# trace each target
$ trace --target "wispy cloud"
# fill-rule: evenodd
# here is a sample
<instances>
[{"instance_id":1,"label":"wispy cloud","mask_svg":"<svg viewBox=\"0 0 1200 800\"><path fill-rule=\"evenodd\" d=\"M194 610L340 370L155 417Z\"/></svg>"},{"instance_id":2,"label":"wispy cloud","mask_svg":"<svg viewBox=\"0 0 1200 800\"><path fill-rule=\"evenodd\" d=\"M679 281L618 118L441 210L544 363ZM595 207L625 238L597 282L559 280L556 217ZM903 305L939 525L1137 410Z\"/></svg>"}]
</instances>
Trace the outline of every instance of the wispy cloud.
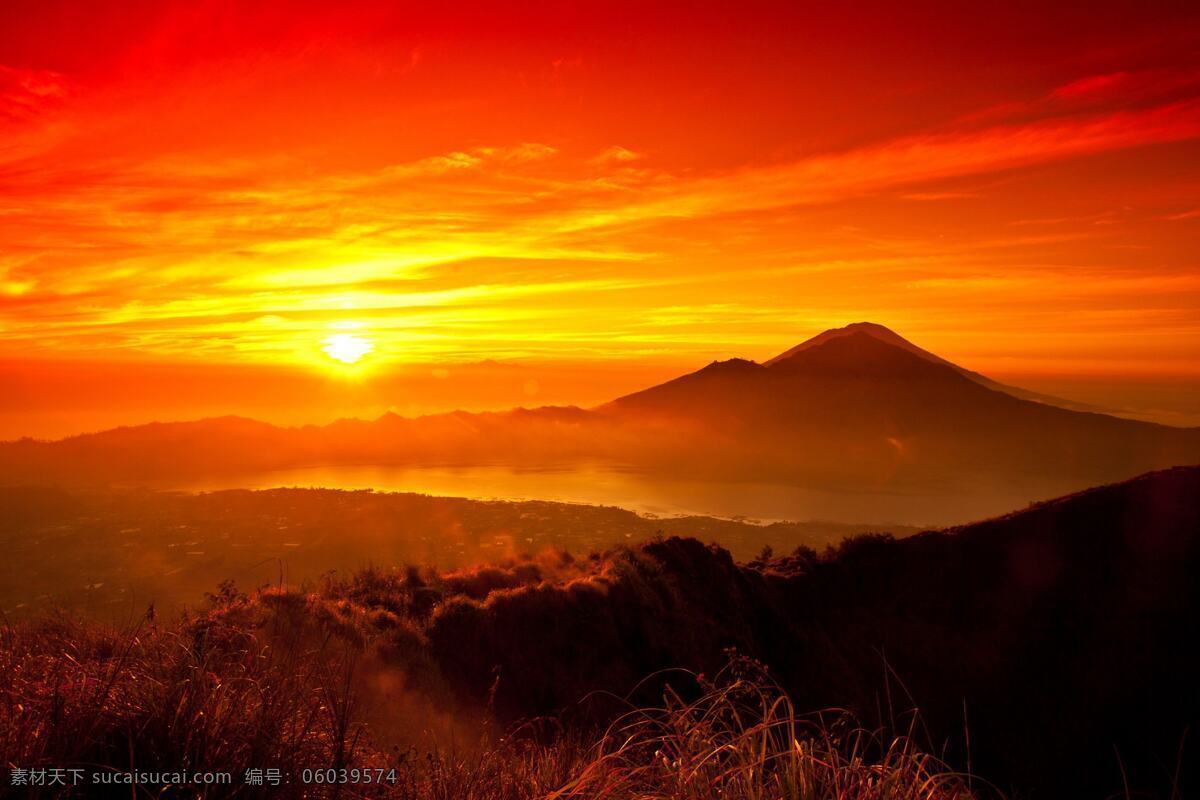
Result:
<instances>
[{"instance_id":1,"label":"wispy cloud","mask_svg":"<svg viewBox=\"0 0 1200 800\"><path fill-rule=\"evenodd\" d=\"M11 120L20 120L38 115L58 105L69 95L68 80L61 74L50 70L13 68L0 64L0 119L7 117Z\"/></svg>"},{"instance_id":2,"label":"wispy cloud","mask_svg":"<svg viewBox=\"0 0 1200 800\"><path fill-rule=\"evenodd\" d=\"M931 191L927 192L912 192L901 195L902 199L913 201L925 202L966 199L977 199L983 197L983 194L976 192L946 191Z\"/></svg>"},{"instance_id":3,"label":"wispy cloud","mask_svg":"<svg viewBox=\"0 0 1200 800\"><path fill-rule=\"evenodd\" d=\"M1060 178L1086 159L1139 158L1169 179L1154 146L1188 146L1200 136L1200 72L1188 66L1116 65L1078 76L1057 64L1054 80L975 113L905 114L903 126L855 100L845 85L828 93L845 105L788 117L794 87L784 80L759 86L756 51L726 87L682 69L675 85L639 95L629 75L658 80L661 62L598 80L603 60L557 43L485 70L443 42L371 40L369 20L351 28L367 40L356 47L297 20L297 41L191 51L178 40L189 20L174 21L112 64L108 81L77 82L68 72L0 66L0 323L7 352L227 353L230 358L278 358L316 346L330 324L358 320L379 339L373 358L432 358L453 348L529 352L573 342L622 348L711 346L701 331L719 331L724 342L784 335L789 318L838 320L838 314L900 316L914 324L967 307L981 314L1000 303L1013 315L1033 307L1134 304L1151 319L1169 304L1153 285L1170 286L1176 308L1195 302L1196 286L1173 277L1183 269L1175 239L1156 250L1151 222L1178 238L1197 212L1180 208L1180 193L1141 192L1139 213L1111 215L1123 192L1093 193L1093 174ZM678 123L671 115L727 106L758 90L763 120L743 116L713 128ZM1117 257L1153 260L1144 283L1127 276L1071 291L1087 274L1108 275Z\"/></svg>"},{"instance_id":4,"label":"wispy cloud","mask_svg":"<svg viewBox=\"0 0 1200 800\"><path fill-rule=\"evenodd\" d=\"M903 138L842 153L823 154L783 164L747 170L693 182L657 210L663 213L720 213L739 209L777 207L792 204L831 202L896 185L915 184L1020 167L1120 149L1192 139L1200 136L1200 101L1193 100L1135 111L1128 111L1020 125L997 126L981 130L941 133Z\"/></svg>"},{"instance_id":5,"label":"wispy cloud","mask_svg":"<svg viewBox=\"0 0 1200 800\"><path fill-rule=\"evenodd\" d=\"M624 164L644 159L643 155L618 145L612 145L595 156L591 159L592 163L599 164Z\"/></svg>"}]
</instances>

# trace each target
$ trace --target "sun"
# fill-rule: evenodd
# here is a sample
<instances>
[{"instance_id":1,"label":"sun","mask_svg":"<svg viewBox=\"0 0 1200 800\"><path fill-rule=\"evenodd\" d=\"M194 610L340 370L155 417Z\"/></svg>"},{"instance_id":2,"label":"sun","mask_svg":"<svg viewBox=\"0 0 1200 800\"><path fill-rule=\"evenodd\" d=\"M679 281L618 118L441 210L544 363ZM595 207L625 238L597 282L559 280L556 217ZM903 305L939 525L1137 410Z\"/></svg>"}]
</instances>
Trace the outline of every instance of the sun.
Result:
<instances>
[{"instance_id":1,"label":"sun","mask_svg":"<svg viewBox=\"0 0 1200 800\"><path fill-rule=\"evenodd\" d=\"M322 350L331 358L344 364L354 364L374 349L374 344L368 339L359 335L347 333L338 333L324 339Z\"/></svg>"}]
</instances>

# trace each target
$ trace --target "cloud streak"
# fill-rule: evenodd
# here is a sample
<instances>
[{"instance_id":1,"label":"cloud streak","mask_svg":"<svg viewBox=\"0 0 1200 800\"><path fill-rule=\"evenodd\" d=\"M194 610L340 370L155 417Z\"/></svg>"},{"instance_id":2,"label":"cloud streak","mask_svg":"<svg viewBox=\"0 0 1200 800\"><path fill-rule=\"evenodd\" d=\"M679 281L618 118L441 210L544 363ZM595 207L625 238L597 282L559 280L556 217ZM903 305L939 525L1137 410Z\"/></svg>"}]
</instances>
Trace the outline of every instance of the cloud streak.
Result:
<instances>
[{"instance_id":1,"label":"cloud streak","mask_svg":"<svg viewBox=\"0 0 1200 800\"><path fill-rule=\"evenodd\" d=\"M862 84L833 57L809 64L788 36L757 30L743 41L723 24L682 44L662 30L626 51L606 38L524 32L509 49L479 29L407 31L382 4L337 15L313 12L278 26L278 11L244 20L223 40L221 20L170 9L140 34L120 33L82 69L69 51L19 59L0 41L0 271L0 356L120 356L309 362L334 323L369 325L378 361L680 352L723 356L732 342L771 350L816 327L867 317L931 333L968 319L995 336L997 313L1027 330L1120 311L1149 346L1165 346L1200 300L1193 281L1196 225L1185 168L1200 139L1200 69L1185 56L1138 56L1161 30L1117 58L1064 59L1056 46L1041 54L1039 81L984 93L1008 63L995 53L949 101L927 88L948 62L894 57ZM1167 346L1179 360L1200 360L1200 343Z\"/></svg>"}]
</instances>

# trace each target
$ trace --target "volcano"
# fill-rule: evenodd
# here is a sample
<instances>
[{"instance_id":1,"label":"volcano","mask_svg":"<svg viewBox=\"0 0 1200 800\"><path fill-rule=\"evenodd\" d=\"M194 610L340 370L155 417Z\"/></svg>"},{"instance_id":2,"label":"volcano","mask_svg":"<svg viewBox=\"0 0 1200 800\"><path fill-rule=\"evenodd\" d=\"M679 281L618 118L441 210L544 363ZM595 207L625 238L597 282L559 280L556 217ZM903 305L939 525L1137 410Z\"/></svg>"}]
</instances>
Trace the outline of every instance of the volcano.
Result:
<instances>
[{"instance_id":1,"label":"volcano","mask_svg":"<svg viewBox=\"0 0 1200 800\"><path fill-rule=\"evenodd\" d=\"M739 359L717 362L679 378L618 399L598 409L600 413L645 424L690 422L696 434L739 440L759 463L801 469L807 476L824 469L832 475L851 465L851 474L957 481L972 475L1017 482L1035 476L1068 478L1064 486L1119 479L1151 469L1200 461L1200 430L1175 428L1066 407L1070 403L1017 390L970 371L919 348L881 325L859 323L821 334L761 364Z\"/></svg>"},{"instance_id":2,"label":"volcano","mask_svg":"<svg viewBox=\"0 0 1200 800\"><path fill-rule=\"evenodd\" d=\"M697 477L801 487L832 487L845 492L907 492L934 487L941 497L972 497L1001 488L1009 498L1040 499L1166 467L1200 463L1200 431L1113 417L1009 387L929 353L879 324L859 323L820 334L763 363L740 359L714 362L696 371L592 409L552 407L484 413L459 412L411 419L389 414L373 421L345 420L323 426L288 428L231 418L125 428L50 442L23 441L0 444L0 483L144 481L175 476L346 464L510 464L536 467L595 460L631 465L650 479Z\"/></svg>"},{"instance_id":3,"label":"volcano","mask_svg":"<svg viewBox=\"0 0 1200 800\"><path fill-rule=\"evenodd\" d=\"M967 378L985 387L1018 397L1072 410L1105 413L1105 409L1096 406L1032 391L998 382L982 374L962 367L916 345L883 325L870 322L857 322L838 328L828 330L765 362L767 367L788 359L804 351L824 344L833 339L846 336L864 334L907 351L931 362L948 366Z\"/></svg>"}]
</instances>

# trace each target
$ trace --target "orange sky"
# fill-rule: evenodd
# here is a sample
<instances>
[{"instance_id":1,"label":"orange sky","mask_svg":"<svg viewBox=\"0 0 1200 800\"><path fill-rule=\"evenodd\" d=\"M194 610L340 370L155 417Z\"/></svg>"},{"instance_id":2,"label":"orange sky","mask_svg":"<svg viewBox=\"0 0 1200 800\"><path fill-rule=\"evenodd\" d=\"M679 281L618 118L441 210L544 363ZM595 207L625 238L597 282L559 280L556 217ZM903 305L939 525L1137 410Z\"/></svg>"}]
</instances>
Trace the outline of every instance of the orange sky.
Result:
<instances>
[{"instance_id":1,"label":"orange sky","mask_svg":"<svg viewBox=\"0 0 1200 800\"><path fill-rule=\"evenodd\" d=\"M0 390L0 435L47 434L198 410L272 415L282 374L350 380L305 411L443 407L454 401L426 387L433 372L488 358L535 366L491 402L493 377L454 385L466 407L524 402L582 402L718 357L765 358L822 329L864 319L882 322L938 354L995 376L1200 383L1200 5L1036 4L685 3L86 2L8 1L0 11ZM154 405L230 374L245 392L215 391L190 406ZM331 338L369 352L352 368L327 357ZM88 397L123 414L87 414Z\"/></svg>"}]
</instances>

